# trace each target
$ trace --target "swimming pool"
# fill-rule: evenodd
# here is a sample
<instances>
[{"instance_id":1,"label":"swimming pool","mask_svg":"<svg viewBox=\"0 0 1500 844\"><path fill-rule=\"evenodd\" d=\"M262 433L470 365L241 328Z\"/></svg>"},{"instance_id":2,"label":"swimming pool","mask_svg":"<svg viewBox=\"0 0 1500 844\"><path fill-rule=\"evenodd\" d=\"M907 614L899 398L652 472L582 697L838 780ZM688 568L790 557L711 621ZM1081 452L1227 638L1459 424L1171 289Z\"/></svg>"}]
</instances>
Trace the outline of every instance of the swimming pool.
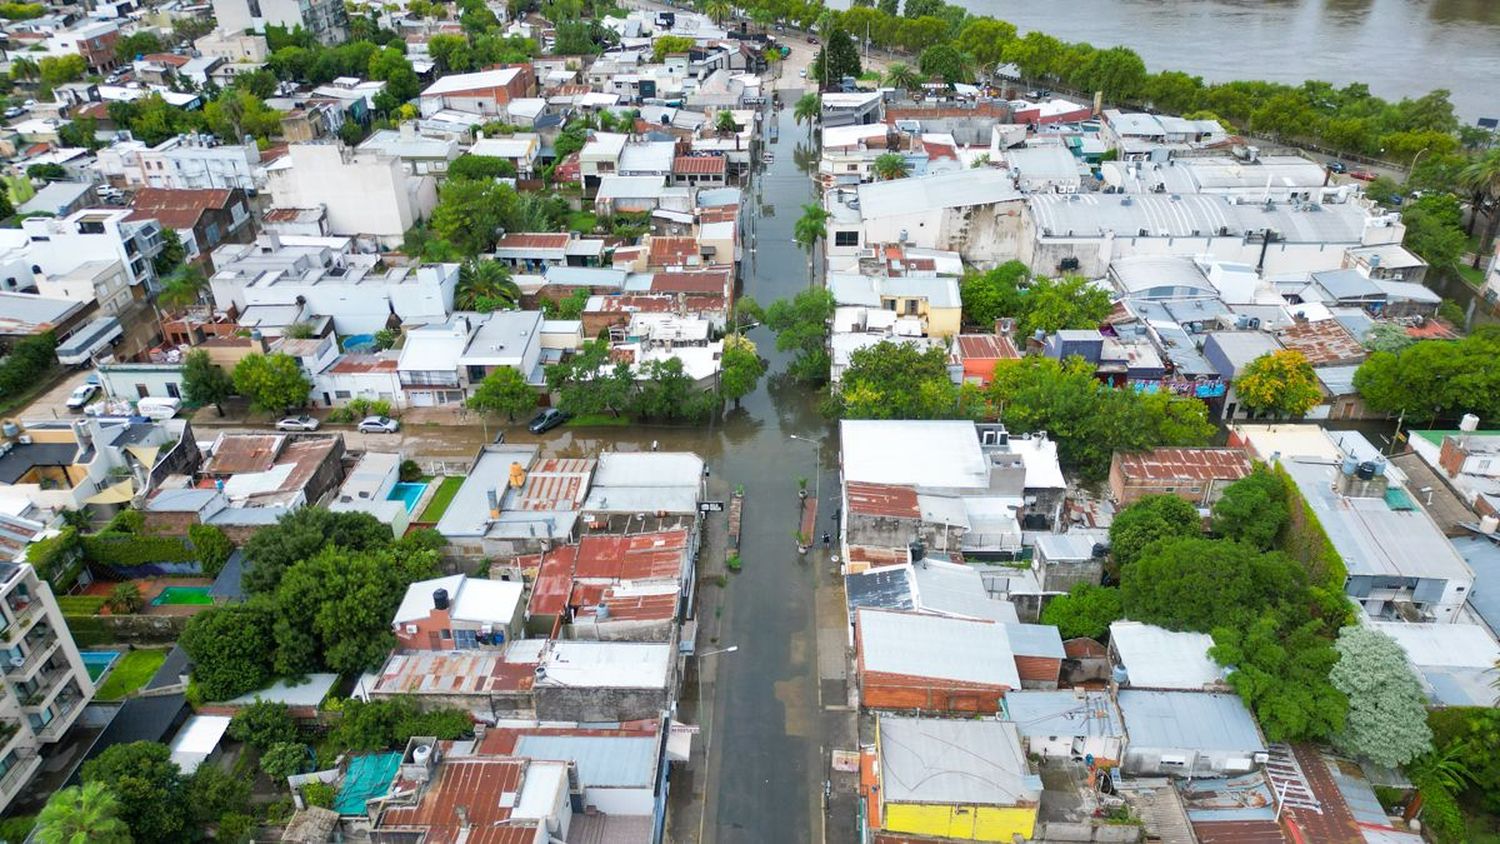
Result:
<instances>
[{"instance_id":1,"label":"swimming pool","mask_svg":"<svg viewBox=\"0 0 1500 844\"><path fill-rule=\"evenodd\" d=\"M214 602L210 594L211 587L205 586L167 586L150 602L153 606L176 605L209 605Z\"/></svg>"},{"instance_id":2,"label":"swimming pool","mask_svg":"<svg viewBox=\"0 0 1500 844\"><path fill-rule=\"evenodd\" d=\"M120 653L113 651L93 651L85 650L80 652L80 656L92 681L97 684L100 679L104 676L119 657Z\"/></svg>"},{"instance_id":3,"label":"swimming pool","mask_svg":"<svg viewBox=\"0 0 1500 844\"><path fill-rule=\"evenodd\" d=\"M386 500L398 500L403 501L405 507L409 514L413 512L427 486L427 483L415 482L411 483L403 482L394 484Z\"/></svg>"},{"instance_id":4,"label":"swimming pool","mask_svg":"<svg viewBox=\"0 0 1500 844\"><path fill-rule=\"evenodd\" d=\"M375 340L373 334L358 334L345 337L342 342L343 350L348 353L365 353L374 351Z\"/></svg>"}]
</instances>

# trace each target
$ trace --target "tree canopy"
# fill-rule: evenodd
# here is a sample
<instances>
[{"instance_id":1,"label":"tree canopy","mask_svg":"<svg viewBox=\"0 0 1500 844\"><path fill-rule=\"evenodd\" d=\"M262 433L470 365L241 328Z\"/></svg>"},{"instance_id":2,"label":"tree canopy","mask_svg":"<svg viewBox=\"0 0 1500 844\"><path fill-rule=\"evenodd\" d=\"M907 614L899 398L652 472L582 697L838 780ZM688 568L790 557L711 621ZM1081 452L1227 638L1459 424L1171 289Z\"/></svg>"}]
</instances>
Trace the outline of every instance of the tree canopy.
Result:
<instances>
[{"instance_id":1,"label":"tree canopy","mask_svg":"<svg viewBox=\"0 0 1500 844\"><path fill-rule=\"evenodd\" d=\"M858 49L848 33L842 29L837 28L828 33L825 44L816 55L809 69L809 77L822 83L826 79L829 84L835 84L844 77L857 77L861 75L862 67Z\"/></svg>"},{"instance_id":2,"label":"tree canopy","mask_svg":"<svg viewBox=\"0 0 1500 844\"><path fill-rule=\"evenodd\" d=\"M1246 544L1195 537L1178 537L1155 541L1144 548L1135 560L1121 569L1121 581L1127 617L1176 630L1210 632L1219 627L1245 627L1240 621L1252 621L1259 608L1274 606L1297 595L1305 583L1305 573L1293 560L1277 552L1263 553Z\"/></svg>"},{"instance_id":3,"label":"tree canopy","mask_svg":"<svg viewBox=\"0 0 1500 844\"><path fill-rule=\"evenodd\" d=\"M982 390L975 385L955 385L948 373L948 354L942 346L933 346L923 349L911 342L884 341L853 352L843 373L837 393L830 397L835 415L853 419L915 419L982 418L989 413Z\"/></svg>"},{"instance_id":4,"label":"tree canopy","mask_svg":"<svg viewBox=\"0 0 1500 844\"><path fill-rule=\"evenodd\" d=\"M291 408L305 406L312 383L295 359L283 353L262 354L253 353L241 359L234 369L233 381L236 392L248 399L253 407L261 411L281 412Z\"/></svg>"},{"instance_id":5,"label":"tree canopy","mask_svg":"<svg viewBox=\"0 0 1500 844\"><path fill-rule=\"evenodd\" d=\"M1251 362L1234 381L1235 393L1243 407L1254 411L1274 413L1279 416L1299 417L1305 414L1322 401L1322 389L1309 361L1301 352L1288 349L1267 353Z\"/></svg>"},{"instance_id":6,"label":"tree canopy","mask_svg":"<svg viewBox=\"0 0 1500 844\"><path fill-rule=\"evenodd\" d=\"M1067 594L1052 599L1044 608L1040 619L1042 624L1056 626L1063 639L1082 637L1101 639L1108 631L1111 623L1123 617L1123 596L1120 589L1089 583L1081 583L1073 586Z\"/></svg>"},{"instance_id":7,"label":"tree canopy","mask_svg":"<svg viewBox=\"0 0 1500 844\"><path fill-rule=\"evenodd\" d=\"M316 507L303 507L282 516L274 525L262 528L254 533L244 547L247 564L243 579L244 587L250 594L268 594L274 592L284 572L298 561L312 557L327 545L358 551L381 548L392 540L391 529L369 514L357 512L338 512Z\"/></svg>"},{"instance_id":8,"label":"tree canopy","mask_svg":"<svg viewBox=\"0 0 1500 844\"><path fill-rule=\"evenodd\" d=\"M193 662L192 680L207 700L226 700L264 687L272 681L272 642L273 612L261 602L219 607L195 615L190 619L178 641Z\"/></svg>"},{"instance_id":9,"label":"tree canopy","mask_svg":"<svg viewBox=\"0 0 1500 844\"><path fill-rule=\"evenodd\" d=\"M1068 277L1061 279L1031 278L1028 267L1023 262L1013 260L986 272L970 272L960 283L966 322L988 328L1000 317L1014 318L1017 336L1028 337L1039 331L1050 334L1059 330L1095 328L1107 317L1112 306L1108 292L1080 277Z\"/></svg>"},{"instance_id":10,"label":"tree canopy","mask_svg":"<svg viewBox=\"0 0 1500 844\"><path fill-rule=\"evenodd\" d=\"M85 787L98 784L114 795L118 802L119 817L127 825L134 840L142 842L164 842L189 838L188 826L190 809L187 799L187 783L178 766L171 758L171 749L163 743L139 741L134 743L114 745L83 765L81 779Z\"/></svg>"},{"instance_id":11,"label":"tree canopy","mask_svg":"<svg viewBox=\"0 0 1500 844\"><path fill-rule=\"evenodd\" d=\"M466 400L466 407L482 412L505 415L509 421L514 422L516 417L534 410L537 406L538 394L536 389L529 385L519 371L509 366L500 366L486 376L475 389L473 395Z\"/></svg>"},{"instance_id":12,"label":"tree canopy","mask_svg":"<svg viewBox=\"0 0 1500 844\"><path fill-rule=\"evenodd\" d=\"M1212 508L1212 526L1215 533L1226 538L1242 542L1262 550L1273 549L1288 520L1287 494L1285 484L1262 465L1256 468L1252 474L1229 485Z\"/></svg>"},{"instance_id":13,"label":"tree canopy","mask_svg":"<svg viewBox=\"0 0 1500 844\"><path fill-rule=\"evenodd\" d=\"M234 385L232 377L211 360L205 350L200 349L189 352L184 360L182 392L185 400L198 405L213 405L221 416L223 415L222 402L234 394Z\"/></svg>"},{"instance_id":14,"label":"tree canopy","mask_svg":"<svg viewBox=\"0 0 1500 844\"><path fill-rule=\"evenodd\" d=\"M104 782L93 782L86 785L65 788L52 794L37 819L36 840L42 844L131 844L130 828L120 816L120 803Z\"/></svg>"},{"instance_id":15,"label":"tree canopy","mask_svg":"<svg viewBox=\"0 0 1500 844\"><path fill-rule=\"evenodd\" d=\"M1412 420L1428 420L1438 416L1456 416L1470 411L1488 419L1500 415L1500 368L1493 364L1500 353L1500 329L1485 327L1458 341L1421 341L1395 352L1377 350L1355 372L1354 385L1370 409L1403 415Z\"/></svg>"},{"instance_id":16,"label":"tree canopy","mask_svg":"<svg viewBox=\"0 0 1500 844\"><path fill-rule=\"evenodd\" d=\"M786 371L798 380L811 383L821 383L828 379L830 362L825 340L829 323L834 313L834 300L831 293L824 288L810 288L797 293L793 298L775 301L765 312L765 324L777 334L776 346L778 351L794 353L794 357Z\"/></svg>"},{"instance_id":17,"label":"tree canopy","mask_svg":"<svg viewBox=\"0 0 1500 844\"><path fill-rule=\"evenodd\" d=\"M1328 674L1331 684L1348 697L1349 707L1344 729L1334 734L1335 745L1344 752L1367 758L1384 767L1393 768L1407 763L1432 750L1432 733L1427 723L1426 699L1421 682L1414 673L1402 648L1384 632L1354 624L1341 630L1335 645L1339 658Z\"/></svg>"},{"instance_id":18,"label":"tree canopy","mask_svg":"<svg viewBox=\"0 0 1500 844\"><path fill-rule=\"evenodd\" d=\"M1109 530L1112 557L1122 570L1136 561L1147 547L1158 541L1201 536L1201 522L1196 509L1192 504L1174 495L1149 495L1143 497L1116 514Z\"/></svg>"}]
</instances>

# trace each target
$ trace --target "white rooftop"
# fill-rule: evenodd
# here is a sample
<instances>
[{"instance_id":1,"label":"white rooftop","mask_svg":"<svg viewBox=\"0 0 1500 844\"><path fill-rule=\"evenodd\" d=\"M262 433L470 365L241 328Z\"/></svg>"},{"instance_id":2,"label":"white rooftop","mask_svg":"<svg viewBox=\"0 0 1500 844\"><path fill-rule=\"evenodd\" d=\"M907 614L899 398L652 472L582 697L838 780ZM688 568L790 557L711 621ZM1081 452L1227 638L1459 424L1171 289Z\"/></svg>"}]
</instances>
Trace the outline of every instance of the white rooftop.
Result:
<instances>
[{"instance_id":1,"label":"white rooftop","mask_svg":"<svg viewBox=\"0 0 1500 844\"><path fill-rule=\"evenodd\" d=\"M1116 621L1110 625L1110 643L1127 673L1129 686L1133 688L1157 689L1196 690L1221 684L1225 671L1207 655L1213 644L1212 636L1200 633L1170 631L1160 627L1132 621Z\"/></svg>"},{"instance_id":2,"label":"white rooftop","mask_svg":"<svg viewBox=\"0 0 1500 844\"><path fill-rule=\"evenodd\" d=\"M841 423L842 463L846 481L967 489L988 488L988 468L973 423L964 421L846 420Z\"/></svg>"},{"instance_id":3,"label":"white rooftop","mask_svg":"<svg viewBox=\"0 0 1500 844\"><path fill-rule=\"evenodd\" d=\"M509 624L515 617L524 589L520 582L471 578L459 574L446 577L420 581L410 584L393 619L394 625L426 619L434 608L434 592L439 589L447 590L450 604L450 615L453 619L480 623Z\"/></svg>"}]
</instances>

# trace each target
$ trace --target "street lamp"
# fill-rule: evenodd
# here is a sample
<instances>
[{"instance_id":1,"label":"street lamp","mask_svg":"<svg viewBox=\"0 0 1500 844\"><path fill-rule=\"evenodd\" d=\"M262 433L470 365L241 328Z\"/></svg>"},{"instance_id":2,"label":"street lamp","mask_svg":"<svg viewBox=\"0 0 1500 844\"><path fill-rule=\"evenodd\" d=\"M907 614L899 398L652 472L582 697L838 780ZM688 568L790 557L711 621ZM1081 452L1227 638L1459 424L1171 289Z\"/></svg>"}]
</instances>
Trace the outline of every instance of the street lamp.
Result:
<instances>
[{"instance_id":1,"label":"street lamp","mask_svg":"<svg viewBox=\"0 0 1500 844\"><path fill-rule=\"evenodd\" d=\"M1415 171L1417 165L1422 155L1430 151L1432 147L1425 147L1417 153L1409 166L1405 180L1403 182L1403 186L1408 184Z\"/></svg>"},{"instance_id":2,"label":"street lamp","mask_svg":"<svg viewBox=\"0 0 1500 844\"><path fill-rule=\"evenodd\" d=\"M736 652L739 648L738 644L726 647L703 652L696 654L698 658Z\"/></svg>"},{"instance_id":3,"label":"street lamp","mask_svg":"<svg viewBox=\"0 0 1500 844\"><path fill-rule=\"evenodd\" d=\"M814 496L815 500L819 500L820 494L821 447L821 442L813 439L793 434L789 434L789 439L799 441L813 446L816 450L814 480L815 487Z\"/></svg>"}]
</instances>

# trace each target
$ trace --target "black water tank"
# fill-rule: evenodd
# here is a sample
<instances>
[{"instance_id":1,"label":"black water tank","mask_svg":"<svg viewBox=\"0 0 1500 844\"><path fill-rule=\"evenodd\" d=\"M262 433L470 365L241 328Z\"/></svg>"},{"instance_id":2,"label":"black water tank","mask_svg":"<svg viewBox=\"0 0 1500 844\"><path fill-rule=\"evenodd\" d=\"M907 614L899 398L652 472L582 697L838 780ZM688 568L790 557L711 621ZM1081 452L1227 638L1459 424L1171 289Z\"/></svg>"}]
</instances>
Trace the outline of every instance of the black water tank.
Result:
<instances>
[{"instance_id":1,"label":"black water tank","mask_svg":"<svg viewBox=\"0 0 1500 844\"><path fill-rule=\"evenodd\" d=\"M925 544L919 539L910 543L909 547L911 562L914 563L921 561L925 556Z\"/></svg>"},{"instance_id":2,"label":"black water tank","mask_svg":"<svg viewBox=\"0 0 1500 844\"><path fill-rule=\"evenodd\" d=\"M1371 480L1376 475L1377 465L1372 461L1364 461L1358 465L1356 475L1361 480Z\"/></svg>"},{"instance_id":3,"label":"black water tank","mask_svg":"<svg viewBox=\"0 0 1500 844\"><path fill-rule=\"evenodd\" d=\"M440 588L434 591L433 596L433 601L434 609L439 610L447 610L449 607L449 595L446 589Z\"/></svg>"}]
</instances>

